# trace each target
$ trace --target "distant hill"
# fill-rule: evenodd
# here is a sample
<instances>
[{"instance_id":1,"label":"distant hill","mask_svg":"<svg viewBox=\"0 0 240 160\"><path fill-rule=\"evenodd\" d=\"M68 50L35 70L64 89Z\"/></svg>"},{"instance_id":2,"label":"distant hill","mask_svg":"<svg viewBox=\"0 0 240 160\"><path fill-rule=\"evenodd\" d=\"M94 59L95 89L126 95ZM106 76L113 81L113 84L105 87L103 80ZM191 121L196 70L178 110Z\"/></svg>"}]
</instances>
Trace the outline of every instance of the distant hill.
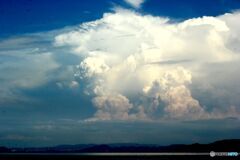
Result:
<instances>
[{"instance_id":1,"label":"distant hill","mask_svg":"<svg viewBox=\"0 0 240 160\"><path fill-rule=\"evenodd\" d=\"M61 145L53 147L44 147L24 148L14 148L0 147L0 153L91 153L95 152L112 153L116 152L120 153L127 152L178 152L208 152L212 151L223 152L239 152L240 150L240 139L231 139L229 140L222 140L207 144L198 144L198 143L187 145L181 144L177 144L166 146L155 145L133 144L104 144L100 145L90 144L66 145Z\"/></svg>"},{"instance_id":2,"label":"distant hill","mask_svg":"<svg viewBox=\"0 0 240 160\"><path fill-rule=\"evenodd\" d=\"M11 149L4 147L0 147L0 153L6 153L11 152Z\"/></svg>"}]
</instances>

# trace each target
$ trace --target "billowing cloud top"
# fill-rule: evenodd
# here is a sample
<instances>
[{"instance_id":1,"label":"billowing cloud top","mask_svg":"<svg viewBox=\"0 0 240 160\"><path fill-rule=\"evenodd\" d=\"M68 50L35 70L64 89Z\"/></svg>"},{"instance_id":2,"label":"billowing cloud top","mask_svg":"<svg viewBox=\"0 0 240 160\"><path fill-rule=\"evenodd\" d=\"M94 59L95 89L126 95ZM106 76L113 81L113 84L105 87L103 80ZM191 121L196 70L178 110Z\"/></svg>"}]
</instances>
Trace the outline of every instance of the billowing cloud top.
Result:
<instances>
[{"instance_id":1,"label":"billowing cloud top","mask_svg":"<svg viewBox=\"0 0 240 160\"><path fill-rule=\"evenodd\" d=\"M71 49L71 53L78 56L82 59L76 67L75 77L79 83L88 83L85 87L85 93L93 97L92 102L97 110L94 116L86 121L105 120L151 120L177 119L185 120L234 117L239 117L239 106L240 102L236 101L238 89L233 89L230 84L235 85L239 76L228 73L228 70L235 71L238 67L232 64L238 64L239 60L239 53L240 49L238 45L240 32L240 27L237 21L240 17L239 13L228 14L217 17L204 17L191 19L177 23L172 23L166 18L143 15L127 10L118 8L115 13L107 13L100 19L95 21L84 23L71 31L57 35L55 41L55 46L64 46ZM217 97L221 99L227 99L235 97L235 101L227 101L221 104L216 98L210 105L209 101L203 98L202 94L208 94L208 97ZM140 6L143 1L127 0L136 8ZM219 72L222 76L228 75L232 79L228 82L221 78L214 78L214 76L219 76ZM230 94L220 94L224 91Z\"/></svg>"},{"instance_id":2,"label":"billowing cloud top","mask_svg":"<svg viewBox=\"0 0 240 160\"><path fill-rule=\"evenodd\" d=\"M140 8L142 3L144 3L145 0L125 0L125 2L126 2L132 6L132 7L136 8Z\"/></svg>"}]
</instances>

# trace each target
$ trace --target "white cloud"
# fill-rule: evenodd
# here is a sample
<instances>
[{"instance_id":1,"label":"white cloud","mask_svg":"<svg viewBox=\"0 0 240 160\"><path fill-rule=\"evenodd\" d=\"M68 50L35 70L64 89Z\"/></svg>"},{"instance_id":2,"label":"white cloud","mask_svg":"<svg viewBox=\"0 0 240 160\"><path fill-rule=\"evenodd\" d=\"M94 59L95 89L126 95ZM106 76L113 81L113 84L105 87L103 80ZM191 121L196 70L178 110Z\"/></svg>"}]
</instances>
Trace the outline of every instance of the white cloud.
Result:
<instances>
[{"instance_id":1,"label":"white cloud","mask_svg":"<svg viewBox=\"0 0 240 160\"><path fill-rule=\"evenodd\" d=\"M112 119L122 120L141 119L154 119L153 114L157 115L160 110L164 112L164 116L158 115L158 119L166 118L179 119L192 119L215 118L226 117L223 110L216 105L212 111L203 102L193 96L191 88L196 83L192 80L202 76L204 65L216 63L221 64L239 61L239 53L232 49L232 38L237 38L234 34L240 35L236 26L239 26L231 18L237 19L239 13L230 14L218 17L208 17L196 18L177 23L169 23L168 19L159 17L155 17L148 15L143 16L127 10L119 9L114 13L106 13L101 19L91 22L81 24L79 28L72 31L60 34L55 37L55 44L59 46L70 46L72 53L84 58L78 66L80 78L89 82L90 87L86 87L86 92L95 97L93 101L97 111L93 119L109 120ZM239 117L239 107L234 104L236 113L229 112L228 117ZM228 104L225 108L231 108L232 104ZM207 74L208 79L212 74ZM207 84L203 80L201 84ZM218 116L213 113L217 112Z\"/></svg>"},{"instance_id":2,"label":"white cloud","mask_svg":"<svg viewBox=\"0 0 240 160\"><path fill-rule=\"evenodd\" d=\"M101 74L108 71L109 67L106 64L104 59L99 57L94 56L92 57L88 57L81 62L79 67L83 70L82 71L81 75L85 77L90 77L95 76L99 74Z\"/></svg>"},{"instance_id":3,"label":"white cloud","mask_svg":"<svg viewBox=\"0 0 240 160\"><path fill-rule=\"evenodd\" d=\"M143 90L147 97L149 97L153 98L152 104L150 106L154 108L158 107L160 102L160 101L164 102L166 106L164 109L166 113L165 117L179 118L194 119L198 119L202 117L204 113L204 111L197 100L192 97L191 94L190 90L188 89L186 85L190 83L191 83L191 73L184 69L185 68L180 68L178 67L177 69L171 70L166 71L163 75L159 76L159 79L156 79L152 84L145 86Z\"/></svg>"},{"instance_id":4,"label":"white cloud","mask_svg":"<svg viewBox=\"0 0 240 160\"><path fill-rule=\"evenodd\" d=\"M128 114L129 110L133 107L132 105L127 98L121 95L110 95L108 96L100 96L93 99L94 106L95 105L98 109L98 110L96 114L95 114L97 119L98 118L102 120L119 119L128 119L129 115Z\"/></svg>"},{"instance_id":5,"label":"white cloud","mask_svg":"<svg viewBox=\"0 0 240 160\"><path fill-rule=\"evenodd\" d=\"M141 6L141 4L143 4L145 0L125 0L125 2L129 4L133 7L136 8L140 8Z\"/></svg>"}]
</instances>

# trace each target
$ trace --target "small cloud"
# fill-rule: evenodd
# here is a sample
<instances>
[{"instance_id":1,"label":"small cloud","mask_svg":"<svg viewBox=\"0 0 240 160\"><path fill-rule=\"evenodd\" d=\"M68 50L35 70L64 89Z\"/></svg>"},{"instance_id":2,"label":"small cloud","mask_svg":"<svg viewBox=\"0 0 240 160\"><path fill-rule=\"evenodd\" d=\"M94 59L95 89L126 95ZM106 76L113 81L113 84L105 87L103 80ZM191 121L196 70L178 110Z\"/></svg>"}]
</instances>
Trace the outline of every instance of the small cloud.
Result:
<instances>
[{"instance_id":1,"label":"small cloud","mask_svg":"<svg viewBox=\"0 0 240 160\"><path fill-rule=\"evenodd\" d=\"M79 87L79 83L77 81L73 80L74 81L66 82L57 82L56 85L59 89L69 88L70 89L75 89Z\"/></svg>"},{"instance_id":2,"label":"small cloud","mask_svg":"<svg viewBox=\"0 0 240 160\"><path fill-rule=\"evenodd\" d=\"M51 130L55 127L49 124L47 125L37 125L33 127L34 129L39 130Z\"/></svg>"},{"instance_id":3,"label":"small cloud","mask_svg":"<svg viewBox=\"0 0 240 160\"><path fill-rule=\"evenodd\" d=\"M125 0L125 2L132 6L132 7L137 9L141 7L141 5L146 1L144 0Z\"/></svg>"},{"instance_id":4,"label":"small cloud","mask_svg":"<svg viewBox=\"0 0 240 160\"><path fill-rule=\"evenodd\" d=\"M69 85L70 88L75 89L73 88L78 88L79 87L79 83L76 81L71 81Z\"/></svg>"}]
</instances>

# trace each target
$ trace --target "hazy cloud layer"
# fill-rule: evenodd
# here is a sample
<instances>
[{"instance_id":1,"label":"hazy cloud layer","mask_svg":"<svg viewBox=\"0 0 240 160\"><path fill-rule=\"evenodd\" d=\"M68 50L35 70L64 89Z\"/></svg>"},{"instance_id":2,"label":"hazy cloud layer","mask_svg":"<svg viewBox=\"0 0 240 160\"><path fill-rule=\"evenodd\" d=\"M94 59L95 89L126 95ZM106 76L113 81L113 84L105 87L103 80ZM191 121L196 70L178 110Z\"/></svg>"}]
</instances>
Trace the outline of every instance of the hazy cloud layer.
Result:
<instances>
[{"instance_id":1,"label":"hazy cloud layer","mask_svg":"<svg viewBox=\"0 0 240 160\"><path fill-rule=\"evenodd\" d=\"M25 89L34 88L42 85L48 82L53 76L51 72L60 66L53 60L53 53L47 50L42 50L37 47L41 46L41 42L37 41L37 37L27 36L18 38L14 38L0 41L0 81L1 85L0 90L0 104L8 102L13 103L11 102L23 101L27 99L27 97L25 97L19 93L19 89Z\"/></svg>"},{"instance_id":2,"label":"hazy cloud layer","mask_svg":"<svg viewBox=\"0 0 240 160\"><path fill-rule=\"evenodd\" d=\"M47 32L32 34L27 34L22 36L16 37L0 40L0 85L1 83L0 92L0 107L4 106L8 106L10 104L20 104L17 102L22 102L31 101L31 98L25 95L24 94L23 90L31 90L36 88L41 87L49 83L56 81L56 86L60 87L66 86L69 88L74 88L78 87L78 83L74 81L73 70L71 67L72 64L68 65L64 64L70 58L64 58L64 63L62 62L61 57L64 52L63 50L54 48L51 42L54 36L55 31L51 32ZM61 32L61 30L55 32Z\"/></svg>"}]
</instances>

